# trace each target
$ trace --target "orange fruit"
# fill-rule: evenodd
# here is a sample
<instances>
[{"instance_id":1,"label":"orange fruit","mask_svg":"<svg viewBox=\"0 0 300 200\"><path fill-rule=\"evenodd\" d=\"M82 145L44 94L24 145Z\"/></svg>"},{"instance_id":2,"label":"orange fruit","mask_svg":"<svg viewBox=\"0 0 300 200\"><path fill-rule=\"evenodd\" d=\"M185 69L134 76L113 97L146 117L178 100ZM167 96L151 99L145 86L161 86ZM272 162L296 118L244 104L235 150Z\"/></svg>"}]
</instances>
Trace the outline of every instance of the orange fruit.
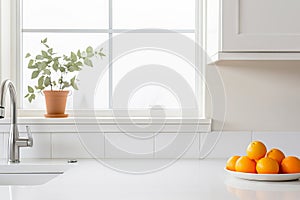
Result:
<instances>
[{"instance_id":1,"label":"orange fruit","mask_svg":"<svg viewBox=\"0 0 300 200\"><path fill-rule=\"evenodd\" d=\"M281 169L282 173L300 173L300 161L297 157L293 156L289 156L285 158L284 158L281 163Z\"/></svg>"},{"instance_id":2,"label":"orange fruit","mask_svg":"<svg viewBox=\"0 0 300 200\"><path fill-rule=\"evenodd\" d=\"M274 148L267 152L267 155L265 156L273 159L276 160L279 165L281 164L281 162L285 157L284 153L280 150L275 148Z\"/></svg>"},{"instance_id":3,"label":"orange fruit","mask_svg":"<svg viewBox=\"0 0 300 200\"><path fill-rule=\"evenodd\" d=\"M239 172L252 173L256 173L256 162L248 157L246 156L241 156L236 162L235 166L235 170Z\"/></svg>"},{"instance_id":4,"label":"orange fruit","mask_svg":"<svg viewBox=\"0 0 300 200\"><path fill-rule=\"evenodd\" d=\"M247 151L247 156L251 159L255 160L259 160L259 159L264 157L267 151L266 147L262 142L258 141L254 141L250 143L247 148L246 153Z\"/></svg>"},{"instance_id":5,"label":"orange fruit","mask_svg":"<svg viewBox=\"0 0 300 200\"><path fill-rule=\"evenodd\" d=\"M226 169L233 171L235 171L235 167L236 161L241 157L239 156L234 156L230 157L227 161L226 165Z\"/></svg>"},{"instance_id":6,"label":"orange fruit","mask_svg":"<svg viewBox=\"0 0 300 200\"><path fill-rule=\"evenodd\" d=\"M256 170L258 174L277 174L279 171L279 165L277 161L271 158L265 157L266 158L262 158L257 162L256 166Z\"/></svg>"}]
</instances>

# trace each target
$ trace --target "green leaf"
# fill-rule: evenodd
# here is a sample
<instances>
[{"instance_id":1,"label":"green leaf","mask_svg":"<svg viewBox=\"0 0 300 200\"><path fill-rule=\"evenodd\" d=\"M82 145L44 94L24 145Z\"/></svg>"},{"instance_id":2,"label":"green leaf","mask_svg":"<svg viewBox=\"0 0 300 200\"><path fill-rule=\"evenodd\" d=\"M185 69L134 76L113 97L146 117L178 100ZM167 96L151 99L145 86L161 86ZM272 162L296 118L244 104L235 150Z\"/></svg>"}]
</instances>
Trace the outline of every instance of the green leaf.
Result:
<instances>
[{"instance_id":1,"label":"green leaf","mask_svg":"<svg viewBox=\"0 0 300 200\"><path fill-rule=\"evenodd\" d=\"M76 83L73 83L72 86L75 90L78 90L78 87Z\"/></svg>"},{"instance_id":2,"label":"green leaf","mask_svg":"<svg viewBox=\"0 0 300 200\"><path fill-rule=\"evenodd\" d=\"M32 55L29 53L27 53L25 57L26 58L30 57Z\"/></svg>"},{"instance_id":3,"label":"green leaf","mask_svg":"<svg viewBox=\"0 0 300 200\"><path fill-rule=\"evenodd\" d=\"M76 69L72 66L71 65L68 69L69 72L74 72L75 70Z\"/></svg>"},{"instance_id":4,"label":"green leaf","mask_svg":"<svg viewBox=\"0 0 300 200\"><path fill-rule=\"evenodd\" d=\"M82 69L75 64L73 65L74 71L80 71Z\"/></svg>"},{"instance_id":5,"label":"green leaf","mask_svg":"<svg viewBox=\"0 0 300 200\"><path fill-rule=\"evenodd\" d=\"M47 65L49 65L53 60L54 59L50 56L47 57L48 61L47 59Z\"/></svg>"},{"instance_id":6,"label":"green leaf","mask_svg":"<svg viewBox=\"0 0 300 200\"><path fill-rule=\"evenodd\" d=\"M28 86L28 92L30 93L34 93L34 89L30 86Z\"/></svg>"},{"instance_id":7,"label":"green leaf","mask_svg":"<svg viewBox=\"0 0 300 200\"><path fill-rule=\"evenodd\" d=\"M101 52L99 54L101 58L107 56Z\"/></svg>"},{"instance_id":8,"label":"green leaf","mask_svg":"<svg viewBox=\"0 0 300 200\"><path fill-rule=\"evenodd\" d=\"M28 64L28 68L30 68L31 69L36 67L32 65L35 63L34 62L34 61L35 60L31 59Z\"/></svg>"},{"instance_id":9,"label":"green leaf","mask_svg":"<svg viewBox=\"0 0 300 200\"><path fill-rule=\"evenodd\" d=\"M89 53L93 53L93 49L90 45L88 48L87 46L86 52Z\"/></svg>"},{"instance_id":10,"label":"green leaf","mask_svg":"<svg viewBox=\"0 0 300 200\"><path fill-rule=\"evenodd\" d=\"M87 53L87 57L90 58L94 56L94 53Z\"/></svg>"},{"instance_id":11,"label":"green leaf","mask_svg":"<svg viewBox=\"0 0 300 200\"><path fill-rule=\"evenodd\" d=\"M78 87L76 83L75 84L76 76L74 76L70 81L72 87L76 90L78 90Z\"/></svg>"},{"instance_id":12,"label":"green leaf","mask_svg":"<svg viewBox=\"0 0 300 200\"><path fill-rule=\"evenodd\" d=\"M36 99L35 98L35 94L31 94L28 99L31 104L32 100Z\"/></svg>"},{"instance_id":13,"label":"green leaf","mask_svg":"<svg viewBox=\"0 0 300 200\"><path fill-rule=\"evenodd\" d=\"M71 60L68 56L64 55L63 56L63 60L67 61L71 61Z\"/></svg>"},{"instance_id":14,"label":"green leaf","mask_svg":"<svg viewBox=\"0 0 300 200\"><path fill-rule=\"evenodd\" d=\"M84 59L84 64L88 66L93 67L93 64L91 60L87 58Z\"/></svg>"},{"instance_id":15,"label":"green leaf","mask_svg":"<svg viewBox=\"0 0 300 200\"><path fill-rule=\"evenodd\" d=\"M40 72L38 69L37 71L33 71L31 77L31 79L33 79L37 78Z\"/></svg>"},{"instance_id":16,"label":"green leaf","mask_svg":"<svg viewBox=\"0 0 300 200\"><path fill-rule=\"evenodd\" d=\"M87 56L87 53L84 51L82 51L81 54L83 58Z\"/></svg>"},{"instance_id":17,"label":"green leaf","mask_svg":"<svg viewBox=\"0 0 300 200\"><path fill-rule=\"evenodd\" d=\"M23 97L25 98L29 97L30 94L29 93L25 95L27 96Z\"/></svg>"},{"instance_id":18,"label":"green leaf","mask_svg":"<svg viewBox=\"0 0 300 200\"><path fill-rule=\"evenodd\" d=\"M51 71L49 69L45 69L44 72L45 75L51 75Z\"/></svg>"},{"instance_id":19,"label":"green leaf","mask_svg":"<svg viewBox=\"0 0 300 200\"><path fill-rule=\"evenodd\" d=\"M63 81L63 85L62 89L69 87L70 87L70 85L66 80L64 83Z\"/></svg>"},{"instance_id":20,"label":"green leaf","mask_svg":"<svg viewBox=\"0 0 300 200\"><path fill-rule=\"evenodd\" d=\"M56 72L59 68L59 64L57 60L56 59L53 63L52 67Z\"/></svg>"},{"instance_id":21,"label":"green leaf","mask_svg":"<svg viewBox=\"0 0 300 200\"><path fill-rule=\"evenodd\" d=\"M44 83L45 87L48 87L50 85L51 81L50 77L46 77Z\"/></svg>"},{"instance_id":22,"label":"green leaf","mask_svg":"<svg viewBox=\"0 0 300 200\"><path fill-rule=\"evenodd\" d=\"M51 48L47 50L49 54L53 55L53 48Z\"/></svg>"},{"instance_id":23,"label":"green leaf","mask_svg":"<svg viewBox=\"0 0 300 200\"><path fill-rule=\"evenodd\" d=\"M42 55L45 59L46 58L48 57L48 53L47 52L42 50L41 53L42 51Z\"/></svg>"},{"instance_id":24,"label":"green leaf","mask_svg":"<svg viewBox=\"0 0 300 200\"><path fill-rule=\"evenodd\" d=\"M61 72L65 72L67 70L63 67L59 67L59 69Z\"/></svg>"},{"instance_id":25,"label":"green leaf","mask_svg":"<svg viewBox=\"0 0 300 200\"><path fill-rule=\"evenodd\" d=\"M47 42L47 38L44 39L40 42L43 43L43 44Z\"/></svg>"},{"instance_id":26,"label":"green leaf","mask_svg":"<svg viewBox=\"0 0 300 200\"><path fill-rule=\"evenodd\" d=\"M76 76L74 76L71 80L70 78L71 85L74 81L75 83Z\"/></svg>"},{"instance_id":27,"label":"green leaf","mask_svg":"<svg viewBox=\"0 0 300 200\"><path fill-rule=\"evenodd\" d=\"M77 57L75 53L73 52L71 52L71 59L74 63L75 62L77 61Z\"/></svg>"},{"instance_id":28,"label":"green leaf","mask_svg":"<svg viewBox=\"0 0 300 200\"><path fill-rule=\"evenodd\" d=\"M54 57L53 60L57 62L58 62L61 57Z\"/></svg>"},{"instance_id":29,"label":"green leaf","mask_svg":"<svg viewBox=\"0 0 300 200\"><path fill-rule=\"evenodd\" d=\"M80 50L77 51L77 55L80 59L82 56Z\"/></svg>"},{"instance_id":30,"label":"green leaf","mask_svg":"<svg viewBox=\"0 0 300 200\"><path fill-rule=\"evenodd\" d=\"M79 66L83 66L83 63L79 61L75 63L77 64L75 65Z\"/></svg>"},{"instance_id":31,"label":"green leaf","mask_svg":"<svg viewBox=\"0 0 300 200\"><path fill-rule=\"evenodd\" d=\"M35 65L30 66L32 67L27 67L30 69L36 69L38 67Z\"/></svg>"},{"instance_id":32,"label":"green leaf","mask_svg":"<svg viewBox=\"0 0 300 200\"><path fill-rule=\"evenodd\" d=\"M37 63L38 69L40 70L44 70L47 66L47 62L44 61L42 62Z\"/></svg>"},{"instance_id":33,"label":"green leaf","mask_svg":"<svg viewBox=\"0 0 300 200\"><path fill-rule=\"evenodd\" d=\"M37 55L36 58L37 60L41 60L45 58L41 55Z\"/></svg>"},{"instance_id":34,"label":"green leaf","mask_svg":"<svg viewBox=\"0 0 300 200\"><path fill-rule=\"evenodd\" d=\"M44 76L41 76L38 80L38 88L44 87L43 86L44 80Z\"/></svg>"},{"instance_id":35,"label":"green leaf","mask_svg":"<svg viewBox=\"0 0 300 200\"><path fill-rule=\"evenodd\" d=\"M48 45L44 43L43 45L47 48L49 48L49 46Z\"/></svg>"},{"instance_id":36,"label":"green leaf","mask_svg":"<svg viewBox=\"0 0 300 200\"><path fill-rule=\"evenodd\" d=\"M38 86L39 87L35 87L37 88L35 89L42 90L46 87L42 86Z\"/></svg>"}]
</instances>

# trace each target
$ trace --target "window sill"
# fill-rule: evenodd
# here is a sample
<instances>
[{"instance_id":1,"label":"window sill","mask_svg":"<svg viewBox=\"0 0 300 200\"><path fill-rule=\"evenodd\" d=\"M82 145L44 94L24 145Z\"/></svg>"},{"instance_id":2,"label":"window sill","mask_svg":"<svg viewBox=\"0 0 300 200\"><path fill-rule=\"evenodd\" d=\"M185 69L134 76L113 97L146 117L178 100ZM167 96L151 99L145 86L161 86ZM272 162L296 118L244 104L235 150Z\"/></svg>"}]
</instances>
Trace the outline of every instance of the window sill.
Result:
<instances>
[{"instance_id":1,"label":"window sill","mask_svg":"<svg viewBox=\"0 0 300 200\"><path fill-rule=\"evenodd\" d=\"M173 117L161 118L157 117L153 118L141 117L127 118L121 117L117 118L113 117L98 117L94 118L90 117L81 117L55 118L33 117L18 117L18 123L20 132L25 132L25 126L30 126L32 131L33 132L40 133L73 132L71 133L82 132L100 132L117 133L124 132L124 130L132 132L138 132L142 133L155 131L159 129L159 132L178 132L178 131L191 133L192 132L211 132L212 119L183 118ZM10 123L10 119L1 119L0 124L1 129L4 132L9 132Z\"/></svg>"}]
</instances>

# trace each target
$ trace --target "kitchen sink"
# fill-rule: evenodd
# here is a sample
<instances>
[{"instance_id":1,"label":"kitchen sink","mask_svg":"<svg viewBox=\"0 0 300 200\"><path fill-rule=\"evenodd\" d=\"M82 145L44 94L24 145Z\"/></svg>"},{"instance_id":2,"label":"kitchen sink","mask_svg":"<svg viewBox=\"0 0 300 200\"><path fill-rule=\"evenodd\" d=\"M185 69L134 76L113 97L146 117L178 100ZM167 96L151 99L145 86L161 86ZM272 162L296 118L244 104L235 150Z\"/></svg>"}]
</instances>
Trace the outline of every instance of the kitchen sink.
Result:
<instances>
[{"instance_id":1,"label":"kitchen sink","mask_svg":"<svg viewBox=\"0 0 300 200\"><path fill-rule=\"evenodd\" d=\"M71 164L63 163L57 164L53 163L49 164L45 163L10 163L8 164L0 163L0 185L40 185L46 183L56 177L63 174L63 173L71 167Z\"/></svg>"}]
</instances>

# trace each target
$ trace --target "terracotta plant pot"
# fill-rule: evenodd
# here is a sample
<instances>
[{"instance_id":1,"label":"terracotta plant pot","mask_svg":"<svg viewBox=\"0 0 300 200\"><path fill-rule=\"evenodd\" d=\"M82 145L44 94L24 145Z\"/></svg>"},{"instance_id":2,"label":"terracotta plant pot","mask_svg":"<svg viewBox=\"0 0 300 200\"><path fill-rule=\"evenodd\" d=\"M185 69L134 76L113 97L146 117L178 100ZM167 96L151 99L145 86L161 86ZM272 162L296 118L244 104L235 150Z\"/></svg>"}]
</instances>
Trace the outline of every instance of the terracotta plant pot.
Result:
<instances>
[{"instance_id":1,"label":"terracotta plant pot","mask_svg":"<svg viewBox=\"0 0 300 200\"><path fill-rule=\"evenodd\" d=\"M45 117L50 118L61 118L69 116L67 115L69 114L65 114L66 101L68 96L69 91L49 90L47 90L43 91L44 95L45 95L46 105L47 114L45 114Z\"/></svg>"}]
</instances>

